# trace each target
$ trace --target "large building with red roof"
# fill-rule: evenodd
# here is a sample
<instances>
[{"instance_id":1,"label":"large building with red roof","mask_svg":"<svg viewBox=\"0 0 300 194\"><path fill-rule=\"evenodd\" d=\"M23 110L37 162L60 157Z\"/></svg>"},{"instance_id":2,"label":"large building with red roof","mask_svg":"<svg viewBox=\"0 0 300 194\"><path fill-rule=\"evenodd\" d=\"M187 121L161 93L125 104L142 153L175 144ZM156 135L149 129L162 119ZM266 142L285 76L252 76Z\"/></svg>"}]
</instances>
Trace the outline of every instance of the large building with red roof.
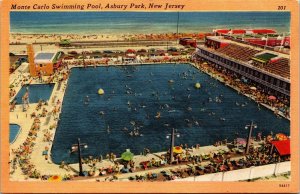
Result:
<instances>
[{"instance_id":1,"label":"large building with red roof","mask_svg":"<svg viewBox=\"0 0 300 194\"><path fill-rule=\"evenodd\" d=\"M219 69L222 69L227 72L230 73L236 77L260 88L267 93L280 97L290 98L290 64L289 55L256 47L226 39L222 36L207 36L204 45L198 45L196 53L196 57L202 61L207 63Z\"/></svg>"},{"instance_id":2,"label":"large building with red roof","mask_svg":"<svg viewBox=\"0 0 300 194\"><path fill-rule=\"evenodd\" d=\"M217 29L212 31L218 36L224 36L228 38L233 39L232 38L241 40L242 41L247 42L254 45L258 45L272 47L281 46L289 48L290 46L290 36L288 35L279 35L275 30L271 29Z\"/></svg>"}]
</instances>

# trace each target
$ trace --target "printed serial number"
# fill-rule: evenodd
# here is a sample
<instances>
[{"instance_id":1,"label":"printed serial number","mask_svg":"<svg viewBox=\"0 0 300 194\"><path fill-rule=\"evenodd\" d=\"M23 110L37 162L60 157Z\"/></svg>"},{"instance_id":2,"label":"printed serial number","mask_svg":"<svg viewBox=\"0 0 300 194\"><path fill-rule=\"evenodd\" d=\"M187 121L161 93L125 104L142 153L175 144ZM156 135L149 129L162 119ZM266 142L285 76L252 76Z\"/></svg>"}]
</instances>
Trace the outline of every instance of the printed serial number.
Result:
<instances>
[{"instance_id":1,"label":"printed serial number","mask_svg":"<svg viewBox=\"0 0 300 194\"><path fill-rule=\"evenodd\" d=\"M289 184L279 184L279 187L289 187L291 185Z\"/></svg>"}]
</instances>

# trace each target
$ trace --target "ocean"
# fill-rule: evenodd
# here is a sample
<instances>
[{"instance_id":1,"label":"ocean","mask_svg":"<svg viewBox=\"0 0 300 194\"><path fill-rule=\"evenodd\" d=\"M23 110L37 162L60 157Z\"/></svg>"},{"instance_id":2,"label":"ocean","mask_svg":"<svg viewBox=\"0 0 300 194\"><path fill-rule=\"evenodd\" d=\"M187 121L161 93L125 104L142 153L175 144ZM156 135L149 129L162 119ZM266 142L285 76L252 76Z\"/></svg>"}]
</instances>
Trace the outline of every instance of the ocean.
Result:
<instances>
[{"instance_id":1,"label":"ocean","mask_svg":"<svg viewBox=\"0 0 300 194\"><path fill-rule=\"evenodd\" d=\"M276 117L273 112L263 107L258 108L257 103L242 95L209 76L186 64L178 64L176 65L155 65L85 68L72 68L63 102L62 109L51 152L53 161L57 163L64 161L70 163L77 162L77 154L70 154L69 151L72 145L77 143L77 138L80 138L82 143L88 143L88 148L81 151L84 157L105 155L111 152L116 153L118 157L128 148L135 154L140 154L144 148L149 148L153 152L166 151L170 145L170 139L166 139L166 135L170 133L174 127L181 136L175 140L175 145L186 144L190 146L198 144L202 146L213 144L217 141L227 139L231 141L238 137L247 138L248 131L244 127L253 121L259 127L253 130L253 136L260 132L265 136L272 132L275 134L279 133L290 134L290 122L285 119ZM138 130L140 135L134 136L129 135L134 129ZM105 95L98 95L98 88L104 89ZM198 82L201 83L201 89L195 89L194 85ZM156 118L158 112L160 112L160 118Z\"/></svg>"},{"instance_id":2,"label":"ocean","mask_svg":"<svg viewBox=\"0 0 300 194\"><path fill-rule=\"evenodd\" d=\"M177 33L177 17L178 12L11 12L10 17L10 31L13 33L55 33L94 34L138 34L143 33L147 34L154 33ZM286 33L290 32L290 12L179 12L179 16L178 31L184 33L210 32L214 29L221 28L271 28L276 30L280 33Z\"/></svg>"}]
</instances>

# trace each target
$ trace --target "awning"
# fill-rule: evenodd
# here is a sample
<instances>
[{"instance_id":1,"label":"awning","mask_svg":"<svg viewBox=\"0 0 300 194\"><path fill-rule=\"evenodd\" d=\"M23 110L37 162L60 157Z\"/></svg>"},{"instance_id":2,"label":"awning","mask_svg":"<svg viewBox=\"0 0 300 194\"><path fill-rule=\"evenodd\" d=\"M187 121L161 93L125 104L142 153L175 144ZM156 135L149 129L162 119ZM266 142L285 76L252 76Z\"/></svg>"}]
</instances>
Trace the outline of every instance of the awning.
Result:
<instances>
[{"instance_id":1,"label":"awning","mask_svg":"<svg viewBox=\"0 0 300 194\"><path fill-rule=\"evenodd\" d=\"M289 140L279 141L274 141L270 142L273 144L271 145L274 145L280 156L289 155L290 155L290 140L288 139Z\"/></svg>"}]
</instances>

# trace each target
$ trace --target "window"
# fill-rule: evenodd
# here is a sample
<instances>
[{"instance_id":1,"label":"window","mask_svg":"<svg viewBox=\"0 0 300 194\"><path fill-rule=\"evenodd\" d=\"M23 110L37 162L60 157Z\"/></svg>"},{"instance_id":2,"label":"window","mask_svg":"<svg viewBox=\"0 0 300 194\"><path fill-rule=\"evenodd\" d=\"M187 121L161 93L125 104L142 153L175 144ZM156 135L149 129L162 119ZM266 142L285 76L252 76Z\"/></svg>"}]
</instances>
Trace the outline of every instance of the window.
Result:
<instances>
[{"instance_id":1,"label":"window","mask_svg":"<svg viewBox=\"0 0 300 194\"><path fill-rule=\"evenodd\" d=\"M271 83L271 78L272 77L268 76L268 82Z\"/></svg>"},{"instance_id":2,"label":"window","mask_svg":"<svg viewBox=\"0 0 300 194\"><path fill-rule=\"evenodd\" d=\"M280 81L279 83L279 87L282 88L283 88L283 81Z\"/></svg>"},{"instance_id":3,"label":"window","mask_svg":"<svg viewBox=\"0 0 300 194\"><path fill-rule=\"evenodd\" d=\"M290 91L290 85L291 84L287 83L286 88L286 90Z\"/></svg>"}]
</instances>

